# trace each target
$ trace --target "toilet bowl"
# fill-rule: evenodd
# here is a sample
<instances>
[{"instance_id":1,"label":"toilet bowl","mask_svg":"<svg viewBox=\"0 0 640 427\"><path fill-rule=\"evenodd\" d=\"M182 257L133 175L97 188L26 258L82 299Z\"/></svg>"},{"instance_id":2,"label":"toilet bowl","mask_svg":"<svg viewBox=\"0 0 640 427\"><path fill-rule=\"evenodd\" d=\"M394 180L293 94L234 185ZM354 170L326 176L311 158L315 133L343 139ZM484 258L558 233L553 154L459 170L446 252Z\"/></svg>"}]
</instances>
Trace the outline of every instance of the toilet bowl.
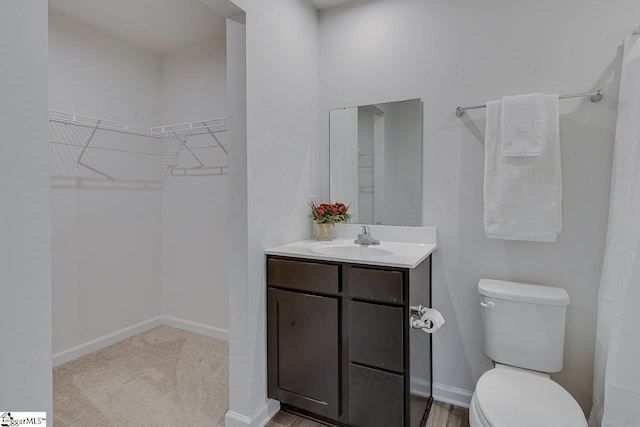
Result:
<instances>
[{"instance_id":1,"label":"toilet bowl","mask_svg":"<svg viewBox=\"0 0 640 427\"><path fill-rule=\"evenodd\" d=\"M564 388L550 378L547 372L557 372L562 369L566 310L570 298L564 289L555 287L486 279L481 279L477 288L481 296L481 315L484 337L485 354L496 363L495 368L484 373L477 382L470 406L470 427L587 427L587 421L578 403Z\"/></svg>"},{"instance_id":2,"label":"toilet bowl","mask_svg":"<svg viewBox=\"0 0 640 427\"><path fill-rule=\"evenodd\" d=\"M497 366L481 376L477 384L471 401L469 414L471 427L587 427L587 422L580 407L572 396L563 388L544 374L501 365Z\"/></svg>"}]
</instances>

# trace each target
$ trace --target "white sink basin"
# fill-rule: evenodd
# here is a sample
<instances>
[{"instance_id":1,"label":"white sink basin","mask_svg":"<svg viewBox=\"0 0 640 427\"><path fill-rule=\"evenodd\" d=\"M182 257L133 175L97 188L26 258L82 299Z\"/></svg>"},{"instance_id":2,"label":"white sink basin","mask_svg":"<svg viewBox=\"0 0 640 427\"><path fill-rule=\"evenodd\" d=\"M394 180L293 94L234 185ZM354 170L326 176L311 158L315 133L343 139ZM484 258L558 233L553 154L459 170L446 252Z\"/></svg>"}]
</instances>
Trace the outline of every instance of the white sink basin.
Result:
<instances>
[{"instance_id":1,"label":"white sink basin","mask_svg":"<svg viewBox=\"0 0 640 427\"><path fill-rule=\"evenodd\" d=\"M309 249L313 252L319 254L350 257L364 257L362 258L374 257L389 256L395 253L391 250L383 249L375 246L332 242L328 242L326 243L321 243L313 245L310 245Z\"/></svg>"}]
</instances>

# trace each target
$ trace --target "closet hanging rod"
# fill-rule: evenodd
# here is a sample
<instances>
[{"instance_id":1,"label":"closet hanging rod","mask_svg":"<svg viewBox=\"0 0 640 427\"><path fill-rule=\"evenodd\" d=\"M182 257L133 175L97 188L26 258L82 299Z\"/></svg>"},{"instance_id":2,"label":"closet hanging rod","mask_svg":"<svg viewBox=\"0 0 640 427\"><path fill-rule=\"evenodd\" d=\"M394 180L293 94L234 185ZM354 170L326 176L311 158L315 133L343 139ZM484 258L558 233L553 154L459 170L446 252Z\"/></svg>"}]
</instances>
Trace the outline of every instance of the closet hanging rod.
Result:
<instances>
[{"instance_id":1,"label":"closet hanging rod","mask_svg":"<svg viewBox=\"0 0 640 427\"><path fill-rule=\"evenodd\" d=\"M589 92L573 94L561 95L560 94L559 99L563 99L583 97L589 97L590 101L595 103L600 102L603 98L602 90L598 89L597 91L593 92ZM456 115L459 119L464 115L466 110L486 108L486 104L481 105L461 106L456 107Z\"/></svg>"}]
</instances>

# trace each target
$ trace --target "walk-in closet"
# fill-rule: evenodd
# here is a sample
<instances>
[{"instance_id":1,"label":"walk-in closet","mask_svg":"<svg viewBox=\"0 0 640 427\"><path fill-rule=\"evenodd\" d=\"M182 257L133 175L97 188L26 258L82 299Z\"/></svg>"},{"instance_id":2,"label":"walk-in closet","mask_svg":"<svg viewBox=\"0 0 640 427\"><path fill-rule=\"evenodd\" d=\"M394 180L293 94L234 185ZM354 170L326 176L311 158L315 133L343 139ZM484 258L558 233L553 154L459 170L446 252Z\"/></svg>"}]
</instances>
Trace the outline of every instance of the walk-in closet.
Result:
<instances>
[{"instance_id":1,"label":"walk-in closet","mask_svg":"<svg viewBox=\"0 0 640 427\"><path fill-rule=\"evenodd\" d=\"M49 132L52 250L53 368L162 324L223 340L227 340L227 250L228 246L227 217L227 160L230 142L227 137L225 19L198 0L148 0L89 2L82 0L49 0Z\"/></svg>"}]
</instances>

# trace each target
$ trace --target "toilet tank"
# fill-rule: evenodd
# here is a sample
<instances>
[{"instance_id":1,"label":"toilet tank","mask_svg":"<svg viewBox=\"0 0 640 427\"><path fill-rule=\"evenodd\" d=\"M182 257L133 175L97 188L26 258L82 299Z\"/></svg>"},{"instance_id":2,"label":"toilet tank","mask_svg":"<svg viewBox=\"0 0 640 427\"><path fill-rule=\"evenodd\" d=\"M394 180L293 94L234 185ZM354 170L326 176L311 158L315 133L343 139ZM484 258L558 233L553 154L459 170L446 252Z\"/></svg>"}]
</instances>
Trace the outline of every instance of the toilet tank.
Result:
<instances>
[{"instance_id":1,"label":"toilet tank","mask_svg":"<svg viewBox=\"0 0 640 427\"><path fill-rule=\"evenodd\" d=\"M562 369L563 361L566 308L569 303L569 296L563 288L488 279L480 279L478 289L481 296L481 316L483 327L485 354L495 362L542 372L557 372Z\"/></svg>"}]
</instances>

